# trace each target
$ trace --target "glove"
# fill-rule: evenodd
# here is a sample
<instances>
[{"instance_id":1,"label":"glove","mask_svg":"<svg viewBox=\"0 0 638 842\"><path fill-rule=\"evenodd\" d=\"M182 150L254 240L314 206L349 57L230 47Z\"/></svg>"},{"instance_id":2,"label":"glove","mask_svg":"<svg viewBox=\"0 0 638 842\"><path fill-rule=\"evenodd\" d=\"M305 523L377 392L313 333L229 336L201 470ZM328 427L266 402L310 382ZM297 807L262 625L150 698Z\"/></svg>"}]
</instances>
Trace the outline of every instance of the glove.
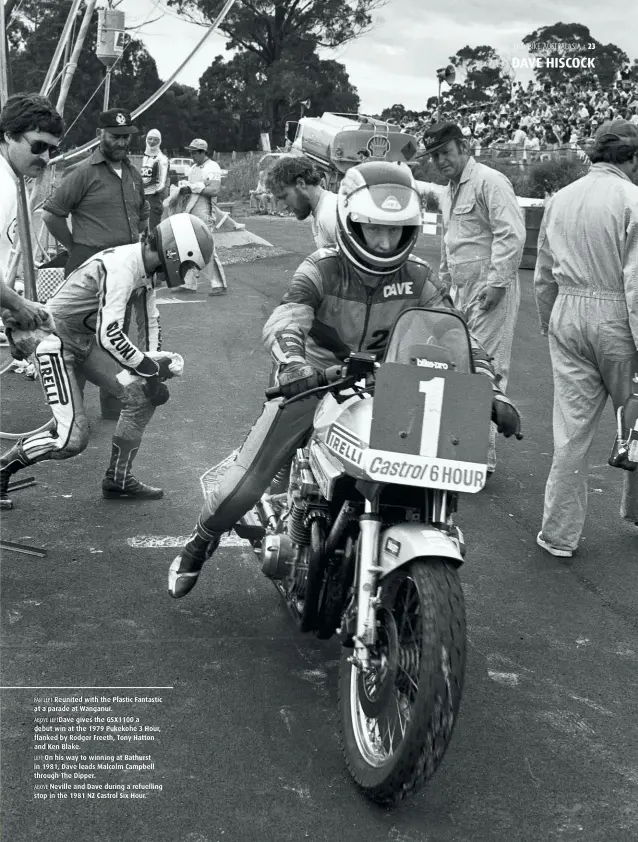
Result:
<instances>
[{"instance_id":1,"label":"glove","mask_svg":"<svg viewBox=\"0 0 638 842\"><path fill-rule=\"evenodd\" d=\"M507 438L514 434L519 439L523 438L520 432L521 422L520 416L514 405L504 396L495 396L493 399L491 420L497 426L498 432L503 434Z\"/></svg>"},{"instance_id":2,"label":"glove","mask_svg":"<svg viewBox=\"0 0 638 842\"><path fill-rule=\"evenodd\" d=\"M148 398L153 406L159 406L164 404L170 399L170 394L166 385L160 380L159 376L148 378L144 384L144 389Z\"/></svg>"},{"instance_id":3,"label":"glove","mask_svg":"<svg viewBox=\"0 0 638 842\"><path fill-rule=\"evenodd\" d=\"M306 363L289 363L283 367L279 374L278 379L281 394L285 397L291 397L314 388L324 385L323 373Z\"/></svg>"},{"instance_id":4,"label":"glove","mask_svg":"<svg viewBox=\"0 0 638 842\"><path fill-rule=\"evenodd\" d=\"M159 370L158 377L162 382L168 379L171 379L174 375L170 368L172 362L171 358L166 357L161 359L156 360Z\"/></svg>"},{"instance_id":5,"label":"glove","mask_svg":"<svg viewBox=\"0 0 638 842\"><path fill-rule=\"evenodd\" d=\"M180 354L163 351L147 352L147 355L159 365L159 376L162 381L176 377L182 376L184 371L184 359Z\"/></svg>"},{"instance_id":6,"label":"glove","mask_svg":"<svg viewBox=\"0 0 638 842\"><path fill-rule=\"evenodd\" d=\"M149 356L145 354L141 362L134 370L137 375L146 378L158 377L160 369L158 363Z\"/></svg>"},{"instance_id":7,"label":"glove","mask_svg":"<svg viewBox=\"0 0 638 842\"><path fill-rule=\"evenodd\" d=\"M11 354L14 359L21 361L27 359L30 355L34 353L41 340L50 335L51 330L45 329L39 327L32 330L25 330L18 328L13 328L6 326L5 331Z\"/></svg>"}]
</instances>

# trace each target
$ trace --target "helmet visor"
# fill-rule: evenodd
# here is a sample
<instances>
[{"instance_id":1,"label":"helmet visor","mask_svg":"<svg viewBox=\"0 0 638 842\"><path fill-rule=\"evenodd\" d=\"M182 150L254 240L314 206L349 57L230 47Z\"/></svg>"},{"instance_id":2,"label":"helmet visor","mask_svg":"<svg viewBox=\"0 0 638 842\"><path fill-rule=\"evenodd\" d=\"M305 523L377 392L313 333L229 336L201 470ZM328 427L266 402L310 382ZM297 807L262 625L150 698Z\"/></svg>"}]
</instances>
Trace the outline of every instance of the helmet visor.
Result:
<instances>
[{"instance_id":1,"label":"helmet visor","mask_svg":"<svg viewBox=\"0 0 638 842\"><path fill-rule=\"evenodd\" d=\"M354 191L349 198L347 204L348 215L353 222L392 226L403 225L420 225L420 197L413 187L391 183L385 184L366 185Z\"/></svg>"}]
</instances>

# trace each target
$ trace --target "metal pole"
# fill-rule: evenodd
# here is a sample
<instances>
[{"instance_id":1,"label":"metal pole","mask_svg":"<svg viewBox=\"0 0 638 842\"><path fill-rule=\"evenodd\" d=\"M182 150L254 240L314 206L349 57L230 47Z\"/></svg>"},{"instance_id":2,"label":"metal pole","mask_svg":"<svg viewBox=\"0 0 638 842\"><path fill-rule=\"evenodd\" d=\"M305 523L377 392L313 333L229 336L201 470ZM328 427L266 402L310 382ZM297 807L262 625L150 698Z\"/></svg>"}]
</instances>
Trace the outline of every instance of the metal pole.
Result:
<instances>
[{"instance_id":1,"label":"metal pole","mask_svg":"<svg viewBox=\"0 0 638 842\"><path fill-rule=\"evenodd\" d=\"M165 93L182 70L188 63L195 54L220 25L234 4L236 0L225 0L227 1L214 22L204 35L200 41L186 58L163 85L130 115L134 120L149 108ZM100 140L96 138L69 153L62 155L55 159L57 163L66 160L71 160L96 146Z\"/></svg>"},{"instance_id":2,"label":"metal pole","mask_svg":"<svg viewBox=\"0 0 638 842\"><path fill-rule=\"evenodd\" d=\"M70 86L74 75L77 68L80 55L89 26L96 4L97 0L87 0L87 4L84 17L70 59L67 63L61 85L58 101L55 109L62 115Z\"/></svg>"},{"instance_id":3,"label":"metal pole","mask_svg":"<svg viewBox=\"0 0 638 842\"><path fill-rule=\"evenodd\" d=\"M106 72L104 90L104 95L103 112L108 110L110 95L111 71L112 67L107 67Z\"/></svg>"},{"instance_id":4,"label":"metal pole","mask_svg":"<svg viewBox=\"0 0 638 842\"><path fill-rule=\"evenodd\" d=\"M72 5L70 10L50 65L40 91L42 95L47 96L54 80L60 61L70 37L73 24L82 0L72 0Z\"/></svg>"},{"instance_id":5,"label":"metal pole","mask_svg":"<svg viewBox=\"0 0 638 842\"><path fill-rule=\"evenodd\" d=\"M6 31L5 18L4 0L0 0L0 108L4 107L8 96L8 64Z\"/></svg>"}]
</instances>

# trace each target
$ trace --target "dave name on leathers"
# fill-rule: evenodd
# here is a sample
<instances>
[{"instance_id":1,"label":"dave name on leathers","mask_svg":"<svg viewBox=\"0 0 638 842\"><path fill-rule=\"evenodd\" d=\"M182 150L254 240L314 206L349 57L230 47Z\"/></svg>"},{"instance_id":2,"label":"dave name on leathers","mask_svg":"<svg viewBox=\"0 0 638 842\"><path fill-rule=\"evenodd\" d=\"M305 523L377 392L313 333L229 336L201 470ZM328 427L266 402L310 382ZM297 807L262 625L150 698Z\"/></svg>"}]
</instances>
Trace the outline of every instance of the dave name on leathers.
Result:
<instances>
[{"instance_id":1,"label":"dave name on leathers","mask_svg":"<svg viewBox=\"0 0 638 842\"><path fill-rule=\"evenodd\" d=\"M349 170L341 183L337 205L337 247L317 250L300 264L282 301L264 326L263 338L278 367L278 380L283 395L292 396L319 384L324 369L343 362L351 352L365 351L382 355L395 320L402 311L416 307L453 307L441 282L427 263L411 255L421 226L420 199L408 166L384 162L367 162ZM186 595L195 585L205 560L215 551L224 532L230 530L245 513L250 510L311 431L318 398L312 397L282 408L280 399L268 401L230 467L218 480L205 503L192 536L169 568L169 594L177 599ZM494 382L494 372L483 349L472 339L472 351L476 370L491 378L494 392L494 419L505 436L518 432L520 424L518 413Z\"/></svg>"}]
</instances>

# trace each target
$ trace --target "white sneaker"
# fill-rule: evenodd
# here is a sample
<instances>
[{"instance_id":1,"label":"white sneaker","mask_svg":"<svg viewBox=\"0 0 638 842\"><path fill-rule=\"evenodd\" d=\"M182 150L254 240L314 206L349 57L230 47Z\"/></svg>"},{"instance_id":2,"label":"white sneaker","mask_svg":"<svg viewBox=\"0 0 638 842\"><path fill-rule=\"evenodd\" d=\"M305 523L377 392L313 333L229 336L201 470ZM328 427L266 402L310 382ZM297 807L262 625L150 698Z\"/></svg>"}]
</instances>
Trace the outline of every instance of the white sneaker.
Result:
<instances>
[{"instance_id":1,"label":"white sneaker","mask_svg":"<svg viewBox=\"0 0 638 842\"><path fill-rule=\"evenodd\" d=\"M572 550L558 548L551 545L545 540L540 530L536 539L537 544L542 548L554 556L559 557L571 558L573 554Z\"/></svg>"}]
</instances>

